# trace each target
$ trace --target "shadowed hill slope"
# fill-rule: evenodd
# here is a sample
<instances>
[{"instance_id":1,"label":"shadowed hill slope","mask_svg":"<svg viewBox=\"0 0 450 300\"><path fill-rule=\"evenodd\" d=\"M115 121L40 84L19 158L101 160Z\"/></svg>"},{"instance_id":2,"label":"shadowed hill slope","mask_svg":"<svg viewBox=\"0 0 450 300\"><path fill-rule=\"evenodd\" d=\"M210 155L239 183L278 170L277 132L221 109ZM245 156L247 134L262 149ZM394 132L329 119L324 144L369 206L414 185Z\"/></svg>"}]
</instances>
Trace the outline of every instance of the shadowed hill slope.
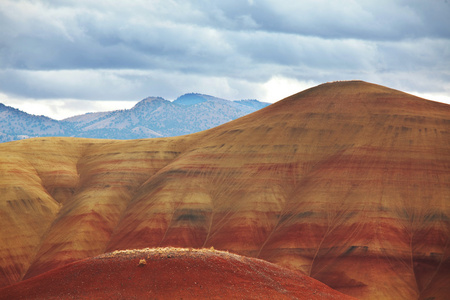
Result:
<instances>
[{"instance_id":1,"label":"shadowed hill slope","mask_svg":"<svg viewBox=\"0 0 450 300\"><path fill-rule=\"evenodd\" d=\"M450 292L450 218L450 107L384 87L359 81L324 84L289 97L257 112L204 132L173 138L125 141L109 141L62 138L35 139L0 145L0 248L1 284L5 285L25 279L77 260L120 249L172 246L181 247L212 247L263 259L297 270L349 295L364 299L425 299L431 297L443 300Z\"/></svg>"},{"instance_id":2,"label":"shadowed hill slope","mask_svg":"<svg viewBox=\"0 0 450 300\"><path fill-rule=\"evenodd\" d=\"M154 299L239 299L243 297L247 299L355 299L349 296L342 294L307 276L258 259L244 257L224 252L205 249L200 250L192 249L159 248L155 249L131 250L111 253L73 263L0 290L0 299Z\"/></svg>"}]
</instances>

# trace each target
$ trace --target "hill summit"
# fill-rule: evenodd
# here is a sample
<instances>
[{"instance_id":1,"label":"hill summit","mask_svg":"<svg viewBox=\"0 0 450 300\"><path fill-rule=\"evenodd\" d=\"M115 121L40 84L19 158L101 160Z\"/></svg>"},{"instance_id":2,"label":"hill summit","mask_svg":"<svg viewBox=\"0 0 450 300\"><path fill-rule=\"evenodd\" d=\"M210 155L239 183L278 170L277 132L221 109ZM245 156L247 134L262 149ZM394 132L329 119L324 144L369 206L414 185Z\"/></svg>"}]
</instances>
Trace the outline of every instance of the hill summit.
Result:
<instances>
[{"instance_id":1,"label":"hill summit","mask_svg":"<svg viewBox=\"0 0 450 300\"><path fill-rule=\"evenodd\" d=\"M212 96L211 98L208 96L196 93L191 93L180 96L172 103L188 106L189 106L205 102L209 97L211 100Z\"/></svg>"},{"instance_id":2,"label":"hill summit","mask_svg":"<svg viewBox=\"0 0 450 300\"><path fill-rule=\"evenodd\" d=\"M255 299L353 299L305 275L258 259L244 257L226 252L206 249L157 248L150 249L117 251L77 262L0 290L0 299L112 299L181 299L236 299L240 298Z\"/></svg>"}]
</instances>

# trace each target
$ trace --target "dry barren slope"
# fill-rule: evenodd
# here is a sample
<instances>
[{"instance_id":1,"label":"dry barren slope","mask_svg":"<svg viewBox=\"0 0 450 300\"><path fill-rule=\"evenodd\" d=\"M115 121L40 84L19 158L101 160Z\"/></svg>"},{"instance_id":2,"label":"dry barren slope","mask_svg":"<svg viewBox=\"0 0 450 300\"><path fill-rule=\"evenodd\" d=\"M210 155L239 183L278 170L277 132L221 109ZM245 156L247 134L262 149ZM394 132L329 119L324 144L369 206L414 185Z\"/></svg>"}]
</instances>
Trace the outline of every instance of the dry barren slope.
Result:
<instances>
[{"instance_id":1,"label":"dry barren slope","mask_svg":"<svg viewBox=\"0 0 450 300\"><path fill-rule=\"evenodd\" d=\"M239 299L243 298L252 299L355 299L336 291L314 279L291 270L260 260L208 249L200 249L158 248L154 249L129 250L105 254L97 257L83 260L50 271L17 284L0 289L0 299L155 299Z\"/></svg>"},{"instance_id":2,"label":"dry barren slope","mask_svg":"<svg viewBox=\"0 0 450 300\"><path fill-rule=\"evenodd\" d=\"M0 260L2 285L29 278L73 261L120 249L166 246L193 247L213 247L263 259L298 270L340 291L359 298L424 299L431 297L443 300L450 292L450 240L450 107L380 86L363 82L354 81L324 84L289 97L255 113L207 131L177 138L127 141L113 141L70 139L35 139L0 145L0 215Z\"/></svg>"}]
</instances>

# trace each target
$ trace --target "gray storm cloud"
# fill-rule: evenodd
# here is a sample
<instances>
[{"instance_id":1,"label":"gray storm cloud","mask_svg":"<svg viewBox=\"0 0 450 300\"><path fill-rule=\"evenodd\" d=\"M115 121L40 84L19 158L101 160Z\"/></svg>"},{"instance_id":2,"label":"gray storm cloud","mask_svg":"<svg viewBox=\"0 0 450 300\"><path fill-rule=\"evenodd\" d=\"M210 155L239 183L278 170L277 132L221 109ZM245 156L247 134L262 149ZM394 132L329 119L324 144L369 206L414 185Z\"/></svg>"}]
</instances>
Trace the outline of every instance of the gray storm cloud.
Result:
<instances>
[{"instance_id":1,"label":"gray storm cloud","mask_svg":"<svg viewBox=\"0 0 450 300\"><path fill-rule=\"evenodd\" d=\"M279 1L205 1L25 1L3 0L0 5L0 93L10 97L42 99L138 100L150 95L156 95L171 98L190 91L205 92L227 98L263 98L267 96L262 87L274 78L319 83L332 80L361 79L408 91L450 93L450 3L441 0L421 1L416 0L392 1ZM279 99L261 99L269 102Z\"/></svg>"}]
</instances>

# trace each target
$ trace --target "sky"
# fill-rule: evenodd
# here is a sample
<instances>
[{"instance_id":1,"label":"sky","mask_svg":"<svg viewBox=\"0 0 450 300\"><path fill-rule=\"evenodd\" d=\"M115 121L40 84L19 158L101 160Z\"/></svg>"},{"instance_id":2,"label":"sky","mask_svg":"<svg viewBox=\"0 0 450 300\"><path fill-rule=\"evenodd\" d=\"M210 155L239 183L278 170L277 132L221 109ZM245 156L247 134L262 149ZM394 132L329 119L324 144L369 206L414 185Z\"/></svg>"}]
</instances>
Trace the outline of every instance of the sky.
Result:
<instances>
[{"instance_id":1,"label":"sky","mask_svg":"<svg viewBox=\"0 0 450 300\"><path fill-rule=\"evenodd\" d=\"M126 0L0 0L0 102L35 115L44 115L58 119L88 112L130 108L139 101L150 96L160 96L171 101L185 93L193 92L207 94L231 100L246 99L274 102L310 87L329 81L358 79L400 90L431 100L450 103L450 0L343 0L339 1L309 0L296 1L288 0Z\"/></svg>"}]
</instances>

